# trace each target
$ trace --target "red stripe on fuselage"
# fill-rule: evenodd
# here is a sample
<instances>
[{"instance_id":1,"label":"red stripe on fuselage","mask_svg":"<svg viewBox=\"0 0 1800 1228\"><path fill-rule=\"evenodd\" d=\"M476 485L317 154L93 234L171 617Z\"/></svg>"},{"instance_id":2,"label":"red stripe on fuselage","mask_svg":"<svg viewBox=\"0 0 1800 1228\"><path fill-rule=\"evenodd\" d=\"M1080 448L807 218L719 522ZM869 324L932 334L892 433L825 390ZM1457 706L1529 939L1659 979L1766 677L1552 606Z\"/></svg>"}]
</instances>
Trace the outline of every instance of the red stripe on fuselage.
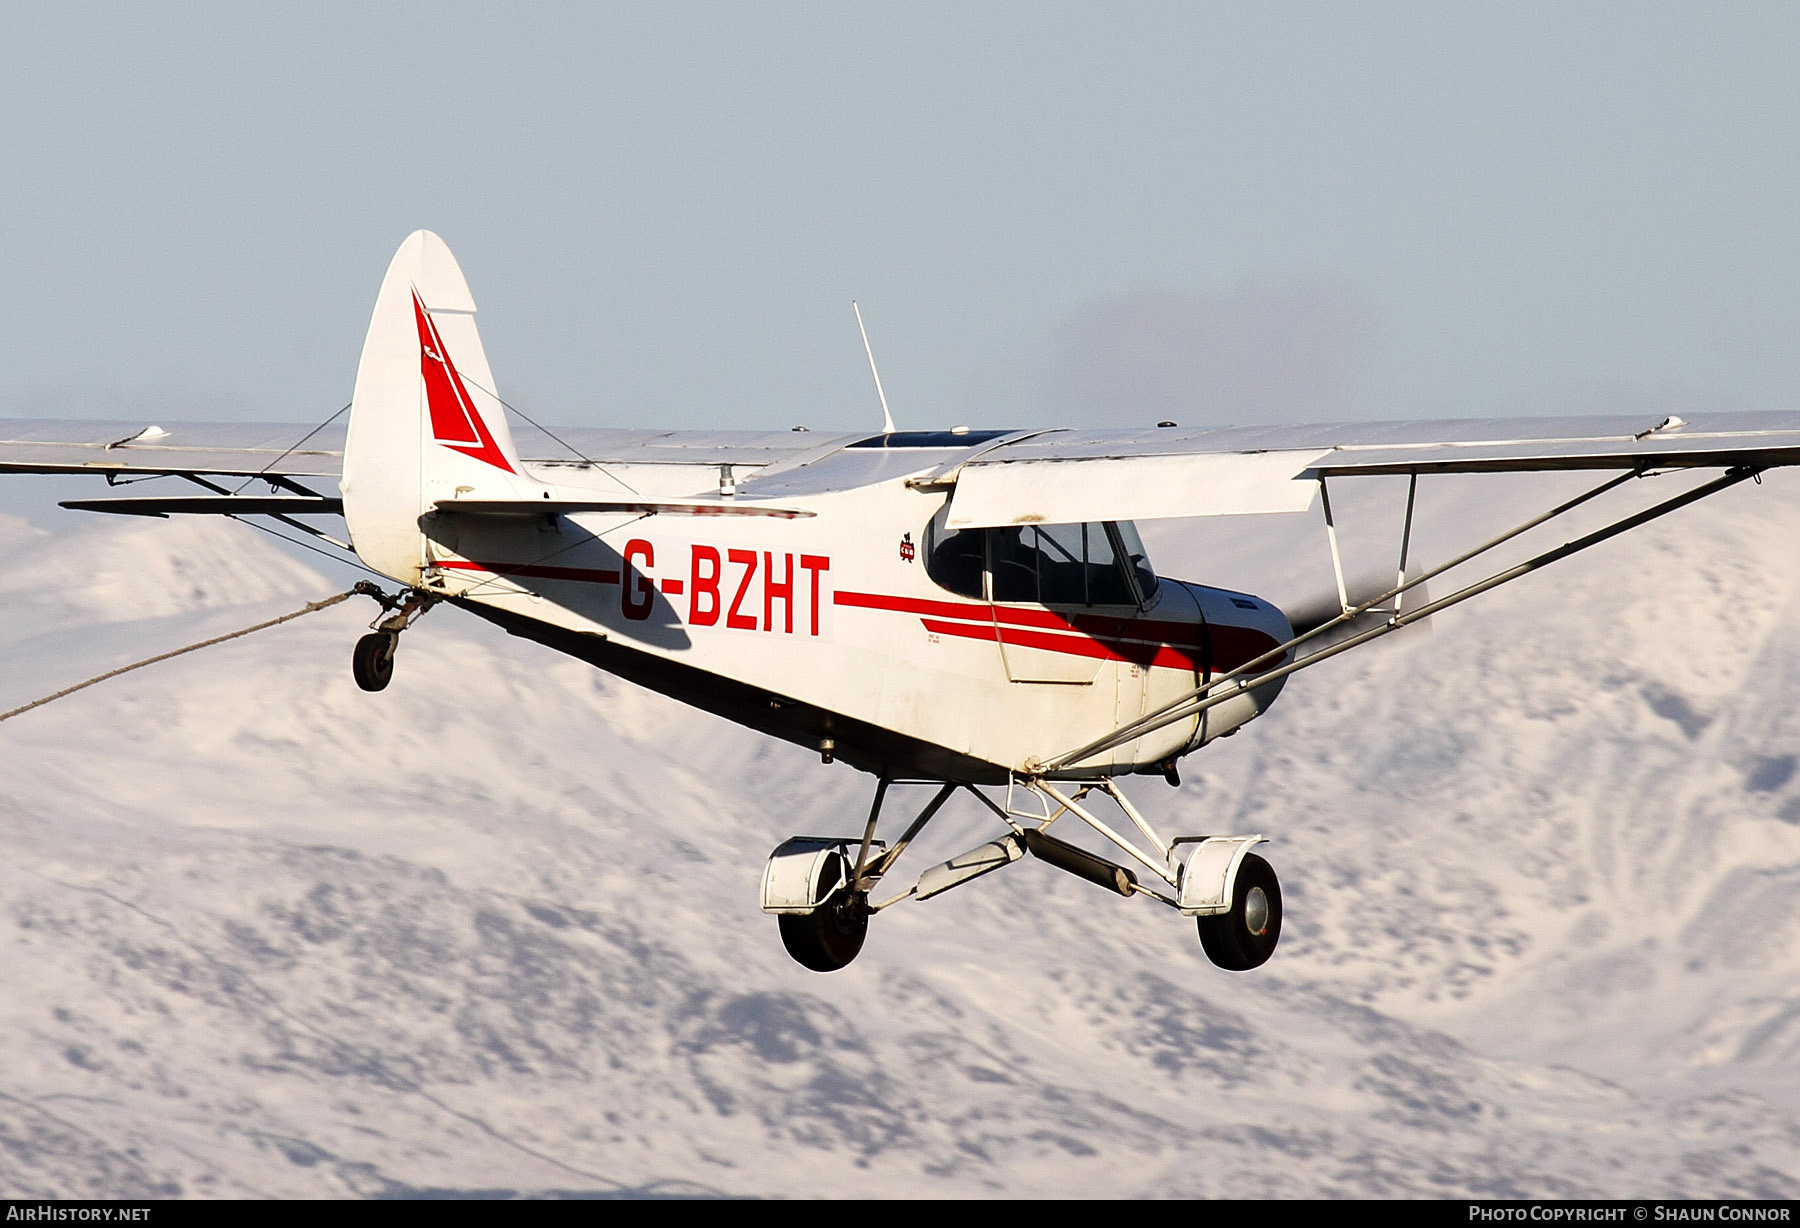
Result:
<instances>
[{"instance_id":1,"label":"red stripe on fuselage","mask_svg":"<svg viewBox=\"0 0 1800 1228\"><path fill-rule=\"evenodd\" d=\"M924 618L923 625L931 632L1074 656L1125 661L1142 666L1198 672L1199 664L1192 656L1168 645L1119 641L1107 643L1086 637L1057 635L1013 627L1000 628L993 624L953 622Z\"/></svg>"},{"instance_id":2,"label":"red stripe on fuselage","mask_svg":"<svg viewBox=\"0 0 1800 1228\"><path fill-rule=\"evenodd\" d=\"M1203 633L1210 633L1213 672L1229 671L1277 647L1277 640L1256 629L1213 621L1203 630L1199 625L1086 614L1067 617L1052 611L903 597L839 590L833 597L837 605L919 615L927 629L940 634L1010 644L1069 655L1116 659L1155 667L1198 671Z\"/></svg>"},{"instance_id":3,"label":"red stripe on fuselage","mask_svg":"<svg viewBox=\"0 0 1800 1228\"><path fill-rule=\"evenodd\" d=\"M902 597L840 590L833 595L835 604L946 618L1000 622L1011 625L1096 636L1198 648L1203 644L1199 625L1091 614L1076 614L1071 617L1047 610Z\"/></svg>"}]
</instances>

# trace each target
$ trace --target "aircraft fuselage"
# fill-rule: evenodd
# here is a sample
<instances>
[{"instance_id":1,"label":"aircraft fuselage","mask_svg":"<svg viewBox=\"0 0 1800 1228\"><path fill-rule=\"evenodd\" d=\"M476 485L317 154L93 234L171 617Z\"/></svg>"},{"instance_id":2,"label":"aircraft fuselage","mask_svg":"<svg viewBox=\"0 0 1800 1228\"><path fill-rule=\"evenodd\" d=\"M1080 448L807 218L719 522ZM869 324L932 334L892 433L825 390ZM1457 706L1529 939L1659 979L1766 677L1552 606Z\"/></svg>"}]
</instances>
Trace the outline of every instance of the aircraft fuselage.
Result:
<instances>
[{"instance_id":1,"label":"aircraft fuselage","mask_svg":"<svg viewBox=\"0 0 1800 1228\"><path fill-rule=\"evenodd\" d=\"M997 782L1097 738L1288 639L1288 621L1276 607L1248 595L1153 576L1140 554L1135 573L1117 546L1136 534L1100 525L967 531L947 547L940 525L945 494L916 483L943 455L934 449L859 457L849 447L781 473L732 476L740 491L809 515L789 518L582 513L523 518L438 511L426 513L418 586L453 599L493 622L700 707L886 776ZM1277 683L1053 773L1070 777L1153 771L1254 718L1273 700ZM716 465L606 465L609 493L620 483L648 496L691 497ZM533 474L563 498L580 497L587 470L571 468ZM844 489L844 467L881 470ZM795 489L802 475L807 485L836 484L829 494Z\"/></svg>"}]
</instances>

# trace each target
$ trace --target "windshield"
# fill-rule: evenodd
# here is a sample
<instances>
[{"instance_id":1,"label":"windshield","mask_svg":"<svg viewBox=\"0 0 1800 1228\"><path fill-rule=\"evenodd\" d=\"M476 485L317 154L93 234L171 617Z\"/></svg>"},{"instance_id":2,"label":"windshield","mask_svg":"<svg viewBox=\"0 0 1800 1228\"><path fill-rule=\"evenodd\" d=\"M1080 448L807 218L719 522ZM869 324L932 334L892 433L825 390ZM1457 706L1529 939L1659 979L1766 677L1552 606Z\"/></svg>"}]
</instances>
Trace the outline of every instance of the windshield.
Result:
<instances>
[{"instance_id":1,"label":"windshield","mask_svg":"<svg viewBox=\"0 0 1800 1228\"><path fill-rule=\"evenodd\" d=\"M1121 554L1134 581L1141 602L1147 606L1151 601L1157 589L1157 578L1149 562L1146 549L1133 523L1129 521L1111 522L1111 527L1117 538Z\"/></svg>"}]
</instances>

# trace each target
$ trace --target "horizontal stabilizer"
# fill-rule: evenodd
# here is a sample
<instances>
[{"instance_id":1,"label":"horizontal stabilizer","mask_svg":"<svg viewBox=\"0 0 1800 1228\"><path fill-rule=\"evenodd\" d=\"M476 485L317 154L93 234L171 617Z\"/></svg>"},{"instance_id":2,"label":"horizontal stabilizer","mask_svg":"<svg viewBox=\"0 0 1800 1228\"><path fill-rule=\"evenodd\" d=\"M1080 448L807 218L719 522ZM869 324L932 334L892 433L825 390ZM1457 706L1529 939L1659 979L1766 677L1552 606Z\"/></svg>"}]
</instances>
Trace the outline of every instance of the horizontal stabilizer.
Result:
<instances>
[{"instance_id":1,"label":"horizontal stabilizer","mask_svg":"<svg viewBox=\"0 0 1800 1228\"><path fill-rule=\"evenodd\" d=\"M753 503L722 500L689 500L595 499L565 500L547 499L506 500L492 499L445 499L436 501L437 510L462 514L509 516L561 515L583 512L612 512L642 515L664 514L690 516L756 516L788 519L813 517L815 512Z\"/></svg>"},{"instance_id":2,"label":"horizontal stabilizer","mask_svg":"<svg viewBox=\"0 0 1800 1228\"><path fill-rule=\"evenodd\" d=\"M343 514L342 499L322 496L255 496L205 495L199 496L126 497L62 501L59 506L67 509L129 515L166 517L174 514L257 515Z\"/></svg>"}]
</instances>

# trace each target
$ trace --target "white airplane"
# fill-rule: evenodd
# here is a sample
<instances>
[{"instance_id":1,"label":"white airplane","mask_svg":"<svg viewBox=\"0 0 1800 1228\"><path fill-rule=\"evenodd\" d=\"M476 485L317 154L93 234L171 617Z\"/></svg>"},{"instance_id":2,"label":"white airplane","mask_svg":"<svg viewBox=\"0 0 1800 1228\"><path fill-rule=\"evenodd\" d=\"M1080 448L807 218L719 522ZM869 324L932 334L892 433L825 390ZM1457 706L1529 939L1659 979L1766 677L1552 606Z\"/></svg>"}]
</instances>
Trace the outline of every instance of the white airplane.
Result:
<instances>
[{"instance_id":1,"label":"white airplane","mask_svg":"<svg viewBox=\"0 0 1800 1228\"><path fill-rule=\"evenodd\" d=\"M860 952L871 916L906 899L925 900L1031 855L1124 896L1146 895L1196 920L1205 953L1223 969L1249 970L1270 958L1282 929L1281 891L1254 833L1165 838L1119 788L1119 777L1150 773L1176 783L1179 760L1266 711L1292 674L1769 469L1800 463L1800 414L1722 416L1648 424L1614 419L1421 422L1287 428L898 431L857 435L599 430L559 432L534 456L517 447L474 324L475 305L459 266L439 237L421 230L402 243L378 292L345 428L0 421L0 470L185 477L207 494L70 500L64 507L138 515L198 513L270 517L341 547L402 589L370 591L384 610L352 653L356 680L368 692L387 686L401 633L432 606L450 604L612 673L873 774L874 800L861 832L787 839L766 862L761 901L795 960L819 972L844 967ZM1262 598L1157 575L1132 524L1139 519L1308 511L1321 506L1336 574L1332 610L1296 620ZM1602 484L1437 567L1408 574L1414 499L1420 474L1610 470ZM1353 598L1338 559L1328 483L1364 474L1410 477L1396 578L1380 592ZM1421 584L1636 478L1694 468L1722 472L1659 503L1433 599ZM897 884L897 861L952 794L965 789L993 812L997 837ZM936 787L895 838L876 838L890 785L924 782ZM1112 858L1052 833L1055 823L1087 827ZM341 513L348 542L296 518ZM269 494L236 494L225 481L266 480Z\"/></svg>"}]
</instances>

